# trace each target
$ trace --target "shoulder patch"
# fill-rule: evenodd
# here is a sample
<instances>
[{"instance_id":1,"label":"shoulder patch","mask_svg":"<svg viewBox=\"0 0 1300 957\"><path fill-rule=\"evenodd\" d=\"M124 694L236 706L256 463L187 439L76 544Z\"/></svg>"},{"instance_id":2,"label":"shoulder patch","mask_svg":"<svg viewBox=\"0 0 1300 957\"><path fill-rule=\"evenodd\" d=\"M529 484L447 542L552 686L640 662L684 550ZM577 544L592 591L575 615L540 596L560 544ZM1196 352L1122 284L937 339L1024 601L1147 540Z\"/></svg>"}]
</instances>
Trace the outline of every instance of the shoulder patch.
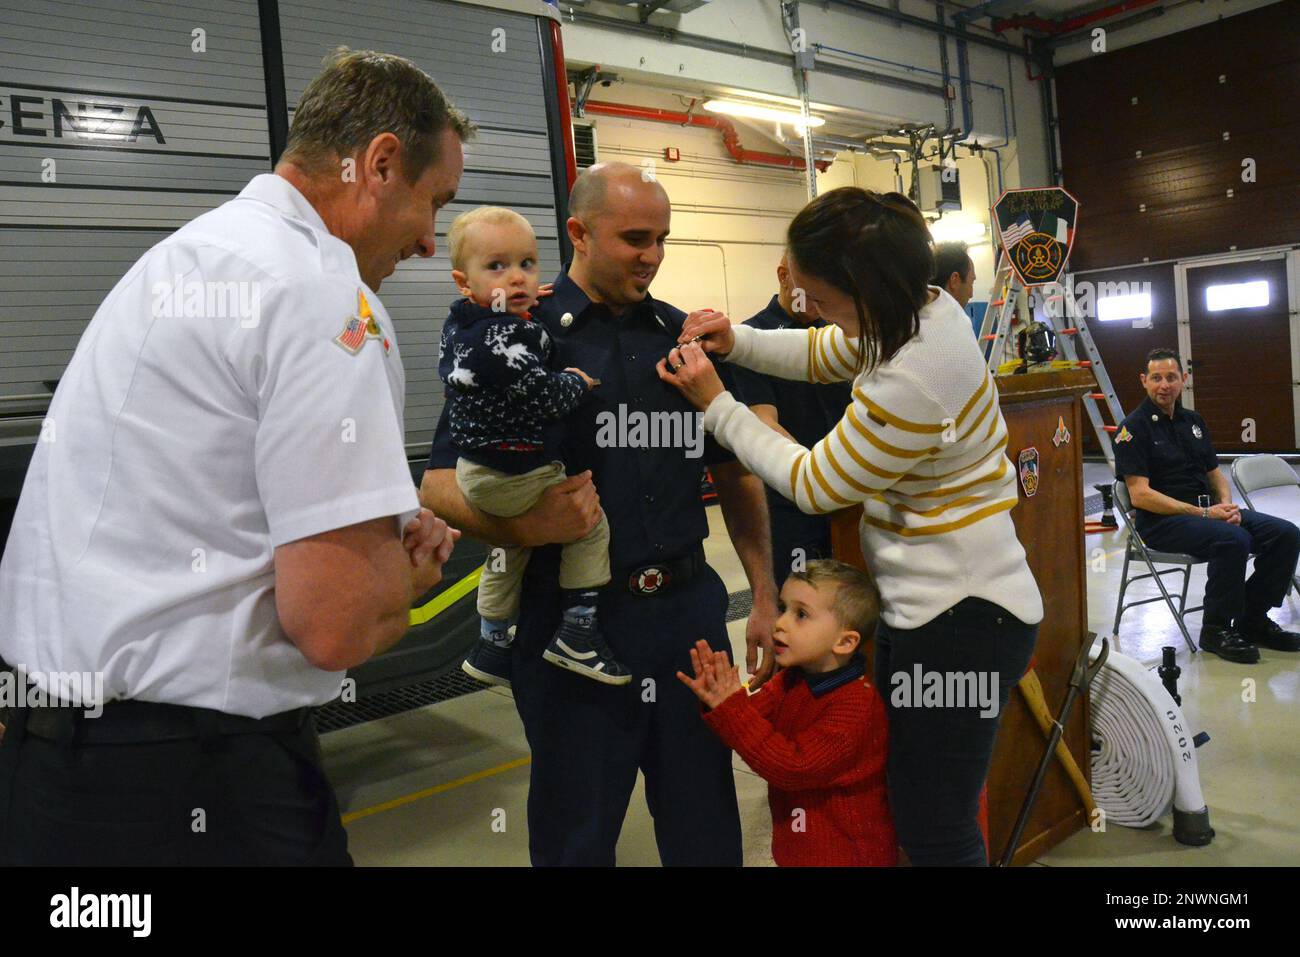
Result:
<instances>
[{"instance_id":1,"label":"shoulder patch","mask_svg":"<svg viewBox=\"0 0 1300 957\"><path fill-rule=\"evenodd\" d=\"M383 334L377 322L362 290L358 290L358 298L357 315L348 318L344 330L332 340L351 355L357 355L368 339L380 339L385 354L389 353L391 346L389 339Z\"/></svg>"},{"instance_id":2,"label":"shoulder patch","mask_svg":"<svg viewBox=\"0 0 1300 957\"><path fill-rule=\"evenodd\" d=\"M1133 440L1133 434L1127 430L1127 426L1121 426L1121 428L1115 439L1116 443L1123 442L1127 442Z\"/></svg>"}]
</instances>

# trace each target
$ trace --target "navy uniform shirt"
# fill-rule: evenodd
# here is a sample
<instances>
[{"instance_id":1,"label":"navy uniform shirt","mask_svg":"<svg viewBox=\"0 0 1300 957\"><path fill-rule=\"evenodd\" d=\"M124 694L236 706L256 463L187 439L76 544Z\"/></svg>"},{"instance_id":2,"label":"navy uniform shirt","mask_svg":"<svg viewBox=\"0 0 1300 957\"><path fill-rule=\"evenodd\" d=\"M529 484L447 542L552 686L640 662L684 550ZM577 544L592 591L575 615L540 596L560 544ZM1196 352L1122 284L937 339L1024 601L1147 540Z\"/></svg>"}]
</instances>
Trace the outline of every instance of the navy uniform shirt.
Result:
<instances>
[{"instance_id":1,"label":"navy uniform shirt","mask_svg":"<svg viewBox=\"0 0 1300 957\"><path fill-rule=\"evenodd\" d=\"M1147 477L1152 489L1177 500L1196 505L1200 495L1213 495L1207 474L1219 466L1205 421L1199 414L1176 403L1172 417L1162 413L1148 396L1136 410L1124 419L1114 438L1116 476L1121 480L1130 475ZM1155 518L1154 514L1137 509L1137 518L1145 523Z\"/></svg>"},{"instance_id":2,"label":"navy uniform shirt","mask_svg":"<svg viewBox=\"0 0 1300 957\"><path fill-rule=\"evenodd\" d=\"M701 416L677 390L659 379L655 366L676 344L686 313L648 296L616 317L602 304L593 303L567 273L557 278L552 296L542 299L532 313L551 335L557 349L556 368L577 367L601 382L571 414L547 428L563 431L558 444L569 475L590 470L611 530L610 558L617 579L618 572L690 554L710 533L701 493L702 467L735 459L699 427ZM445 406L433 440L429 469L455 468L457 455L450 441L447 410ZM694 440L695 450L672 446L628 448L608 445L611 437L648 443L657 438ZM639 436L627 428L665 411L673 414ZM530 563L529 576L543 567L555 568L548 555ZM663 435L662 423L675 421L676 435ZM687 420L692 433L682 432Z\"/></svg>"},{"instance_id":3,"label":"navy uniform shirt","mask_svg":"<svg viewBox=\"0 0 1300 957\"><path fill-rule=\"evenodd\" d=\"M779 423L804 448L812 448L839 423L851 401L851 384L847 382L820 384L790 380L762 374L737 366L730 366L736 384L735 397L749 406L764 404L775 406ZM792 547L800 547L829 535L830 516L806 515L792 502L768 486L766 492L772 527L774 566L788 573ZM819 318L807 326L798 322L783 309L775 295L766 308L743 324L762 330L819 327L827 324ZM778 573L778 583L786 576Z\"/></svg>"}]
</instances>

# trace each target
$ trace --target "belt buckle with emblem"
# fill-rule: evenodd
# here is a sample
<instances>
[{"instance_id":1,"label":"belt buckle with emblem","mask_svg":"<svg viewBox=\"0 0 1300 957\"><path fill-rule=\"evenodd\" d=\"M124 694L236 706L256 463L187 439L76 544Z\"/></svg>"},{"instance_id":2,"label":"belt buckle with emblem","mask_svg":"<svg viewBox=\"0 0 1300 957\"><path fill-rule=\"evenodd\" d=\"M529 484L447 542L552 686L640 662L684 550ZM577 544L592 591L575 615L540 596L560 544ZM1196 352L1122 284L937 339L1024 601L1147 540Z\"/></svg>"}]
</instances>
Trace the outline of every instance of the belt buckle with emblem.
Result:
<instances>
[{"instance_id":1,"label":"belt buckle with emblem","mask_svg":"<svg viewBox=\"0 0 1300 957\"><path fill-rule=\"evenodd\" d=\"M670 577L668 571L658 566L646 566L632 573L629 578L629 589L634 593L642 595L652 595L666 588L670 583Z\"/></svg>"}]
</instances>

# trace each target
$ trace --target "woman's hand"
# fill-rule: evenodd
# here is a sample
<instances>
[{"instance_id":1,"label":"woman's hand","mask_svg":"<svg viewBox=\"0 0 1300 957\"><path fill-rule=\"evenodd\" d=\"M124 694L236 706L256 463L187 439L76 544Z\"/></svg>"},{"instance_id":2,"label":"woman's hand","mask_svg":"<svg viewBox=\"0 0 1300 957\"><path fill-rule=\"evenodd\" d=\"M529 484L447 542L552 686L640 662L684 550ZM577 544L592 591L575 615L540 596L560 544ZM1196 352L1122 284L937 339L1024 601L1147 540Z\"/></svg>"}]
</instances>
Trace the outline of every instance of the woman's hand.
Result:
<instances>
[{"instance_id":1,"label":"woman's hand","mask_svg":"<svg viewBox=\"0 0 1300 957\"><path fill-rule=\"evenodd\" d=\"M672 349L667 359L661 359L656 365L660 379L673 385L700 411L706 410L715 397L726 391L716 370L699 343L692 343Z\"/></svg>"},{"instance_id":2,"label":"woman's hand","mask_svg":"<svg viewBox=\"0 0 1300 957\"><path fill-rule=\"evenodd\" d=\"M725 314L710 309L694 311L688 315L678 341L680 345L698 340L705 351L720 356L726 356L734 347L735 341L731 322Z\"/></svg>"}]
</instances>

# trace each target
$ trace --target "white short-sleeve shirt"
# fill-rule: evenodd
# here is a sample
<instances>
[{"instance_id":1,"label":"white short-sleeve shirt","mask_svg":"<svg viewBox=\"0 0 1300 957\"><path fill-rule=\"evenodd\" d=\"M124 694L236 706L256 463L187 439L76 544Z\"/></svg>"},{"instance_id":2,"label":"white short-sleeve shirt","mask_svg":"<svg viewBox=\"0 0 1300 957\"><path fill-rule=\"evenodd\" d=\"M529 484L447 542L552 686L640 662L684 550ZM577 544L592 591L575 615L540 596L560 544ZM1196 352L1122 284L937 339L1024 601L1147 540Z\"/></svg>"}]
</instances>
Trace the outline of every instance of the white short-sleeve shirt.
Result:
<instances>
[{"instance_id":1,"label":"white short-sleeve shirt","mask_svg":"<svg viewBox=\"0 0 1300 957\"><path fill-rule=\"evenodd\" d=\"M145 254L110 292L90 322L58 387L29 469L0 571L0 656L55 694L41 676L69 672L102 674L104 697L177 703L256 717L329 701L339 693L342 675L314 668L284 633L275 610L273 551L285 543L383 516L406 520L419 508L403 445L404 374L391 321L375 293L362 283L351 247L329 233L313 207L286 179L267 173L254 178L238 197L191 222Z\"/></svg>"}]
</instances>

